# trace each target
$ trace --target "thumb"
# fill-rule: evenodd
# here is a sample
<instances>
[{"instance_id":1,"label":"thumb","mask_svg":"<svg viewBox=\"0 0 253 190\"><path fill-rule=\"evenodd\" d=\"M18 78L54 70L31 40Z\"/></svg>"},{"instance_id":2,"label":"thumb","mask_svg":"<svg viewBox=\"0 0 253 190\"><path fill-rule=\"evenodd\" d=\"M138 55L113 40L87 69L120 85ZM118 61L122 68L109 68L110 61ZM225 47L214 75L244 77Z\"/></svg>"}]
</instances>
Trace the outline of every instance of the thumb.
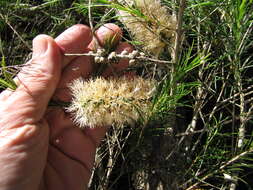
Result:
<instances>
[{"instance_id":1,"label":"thumb","mask_svg":"<svg viewBox=\"0 0 253 190\"><path fill-rule=\"evenodd\" d=\"M24 117L32 118L34 122L40 120L45 112L47 105L53 94L55 90L59 80L61 71L61 64L62 56L59 48L55 41L51 37L44 35L38 35L33 41L33 55L31 60L24 66L20 72L17 77L18 87L14 93L8 98L8 102L12 103L15 102L15 110L23 110L19 112L21 112Z\"/></svg>"}]
</instances>

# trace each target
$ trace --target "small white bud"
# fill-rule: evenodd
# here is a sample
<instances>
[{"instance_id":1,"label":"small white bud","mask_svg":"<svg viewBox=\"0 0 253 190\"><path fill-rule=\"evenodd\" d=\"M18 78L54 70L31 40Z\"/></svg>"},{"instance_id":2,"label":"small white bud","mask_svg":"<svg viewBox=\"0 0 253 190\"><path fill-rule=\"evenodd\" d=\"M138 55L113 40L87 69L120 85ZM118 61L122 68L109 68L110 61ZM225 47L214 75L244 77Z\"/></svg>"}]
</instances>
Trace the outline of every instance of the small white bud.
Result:
<instances>
[{"instance_id":1,"label":"small white bud","mask_svg":"<svg viewBox=\"0 0 253 190\"><path fill-rule=\"evenodd\" d=\"M109 60L115 58L116 56L116 52L111 52L108 57Z\"/></svg>"},{"instance_id":2,"label":"small white bud","mask_svg":"<svg viewBox=\"0 0 253 190\"><path fill-rule=\"evenodd\" d=\"M106 51L103 49L98 49L97 52L98 55L104 55L102 54Z\"/></svg>"},{"instance_id":3,"label":"small white bud","mask_svg":"<svg viewBox=\"0 0 253 190\"><path fill-rule=\"evenodd\" d=\"M131 53L128 55L129 60L130 59L134 59L135 56Z\"/></svg>"},{"instance_id":4,"label":"small white bud","mask_svg":"<svg viewBox=\"0 0 253 190\"><path fill-rule=\"evenodd\" d=\"M134 65L135 61L136 60L132 59L129 61L129 66L130 66Z\"/></svg>"},{"instance_id":5,"label":"small white bud","mask_svg":"<svg viewBox=\"0 0 253 190\"><path fill-rule=\"evenodd\" d=\"M99 60L100 64L101 63L105 61L105 58L104 57L100 57Z\"/></svg>"},{"instance_id":6,"label":"small white bud","mask_svg":"<svg viewBox=\"0 0 253 190\"><path fill-rule=\"evenodd\" d=\"M96 56L97 57L94 57L95 64L96 63L100 62L100 57Z\"/></svg>"},{"instance_id":7,"label":"small white bud","mask_svg":"<svg viewBox=\"0 0 253 190\"><path fill-rule=\"evenodd\" d=\"M139 54L138 50L134 50L131 54L134 56L137 56Z\"/></svg>"},{"instance_id":8,"label":"small white bud","mask_svg":"<svg viewBox=\"0 0 253 190\"><path fill-rule=\"evenodd\" d=\"M128 51L125 50L121 52L121 55L128 55Z\"/></svg>"},{"instance_id":9,"label":"small white bud","mask_svg":"<svg viewBox=\"0 0 253 190\"><path fill-rule=\"evenodd\" d=\"M140 56L145 56L145 53L141 52L140 51Z\"/></svg>"}]
</instances>

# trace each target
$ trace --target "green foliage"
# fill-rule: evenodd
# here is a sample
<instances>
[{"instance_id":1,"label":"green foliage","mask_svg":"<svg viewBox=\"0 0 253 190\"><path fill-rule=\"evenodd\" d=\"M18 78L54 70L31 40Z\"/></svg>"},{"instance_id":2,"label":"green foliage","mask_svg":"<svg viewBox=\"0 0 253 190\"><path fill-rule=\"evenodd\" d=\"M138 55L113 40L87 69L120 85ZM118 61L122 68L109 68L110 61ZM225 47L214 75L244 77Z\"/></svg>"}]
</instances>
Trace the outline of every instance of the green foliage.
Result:
<instances>
[{"instance_id":1,"label":"green foliage","mask_svg":"<svg viewBox=\"0 0 253 190\"><path fill-rule=\"evenodd\" d=\"M0 78L0 88L6 89L7 88L12 89L10 90L14 90L18 87L17 86L15 82L12 78L13 77L11 73L8 72L5 62L5 58L3 55L2 58L0 70L0 74L3 75L3 78Z\"/></svg>"}]
</instances>

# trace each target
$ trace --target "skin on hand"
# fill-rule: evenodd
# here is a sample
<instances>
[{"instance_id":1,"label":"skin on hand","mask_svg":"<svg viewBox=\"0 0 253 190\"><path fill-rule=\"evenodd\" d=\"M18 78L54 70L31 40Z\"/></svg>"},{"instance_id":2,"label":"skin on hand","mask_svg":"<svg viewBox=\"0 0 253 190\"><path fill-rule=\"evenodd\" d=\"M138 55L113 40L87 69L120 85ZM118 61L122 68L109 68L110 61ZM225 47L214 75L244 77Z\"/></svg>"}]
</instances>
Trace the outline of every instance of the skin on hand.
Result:
<instances>
[{"instance_id":1,"label":"skin on hand","mask_svg":"<svg viewBox=\"0 0 253 190\"><path fill-rule=\"evenodd\" d=\"M94 161L95 152L106 132L106 127L98 127L94 129L88 128L81 130L74 125L67 114L60 107L48 108L48 103L53 96L53 99L67 102L71 100L71 95L67 87L70 82L78 77L89 78L93 71L92 62L92 58L85 56L78 57L74 56L64 56L64 53L81 53L88 52L94 45L90 28L83 25L75 25L68 29L58 36L55 40L48 36L44 35L37 36L33 41L33 56L28 66L24 67L15 80L18 81L18 88L14 92L6 90L0 94L0 163L1 167L0 172L0 189L21 189L31 190L40 189L47 190L68 189L82 190L86 188L90 177ZM119 43L122 33L119 27L113 24L107 24L96 30L96 35L101 45L109 38L116 35L114 44L118 43L116 50L118 53L124 50L131 52L132 48L129 44L123 43ZM128 65L128 60L120 60L118 64L114 65L105 71L104 76L110 76L113 70L119 71L125 69Z\"/></svg>"}]
</instances>

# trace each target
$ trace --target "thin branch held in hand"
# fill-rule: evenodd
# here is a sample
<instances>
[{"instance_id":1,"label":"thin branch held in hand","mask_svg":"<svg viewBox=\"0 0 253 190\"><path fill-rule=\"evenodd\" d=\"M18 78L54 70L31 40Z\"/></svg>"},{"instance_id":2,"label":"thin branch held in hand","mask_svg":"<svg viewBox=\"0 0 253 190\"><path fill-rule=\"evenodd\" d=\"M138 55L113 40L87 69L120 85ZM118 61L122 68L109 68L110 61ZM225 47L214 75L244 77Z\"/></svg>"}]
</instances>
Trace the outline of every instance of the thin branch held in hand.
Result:
<instances>
[{"instance_id":1,"label":"thin branch held in hand","mask_svg":"<svg viewBox=\"0 0 253 190\"><path fill-rule=\"evenodd\" d=\"M66 56L92 56L96 58L97 57L102 58L100 62L104 62L106 63L112 60L113 59L127 59L134 60L149 61L154 62L158 64L166 64L170 65L172 63L171 61L156 59L144 56L146 55L142 53L139 53L135 55L135 51L129 54L125 54L128 53L123 51L121 54L116 54L115 52L111 52L107 57L105 56L100 56L102 55L98 52L95 52L97 53L91 51L91 52L79 54L63 54ZM130 63L131 65L131 62Z\"/></svg>"}]
</instances>

